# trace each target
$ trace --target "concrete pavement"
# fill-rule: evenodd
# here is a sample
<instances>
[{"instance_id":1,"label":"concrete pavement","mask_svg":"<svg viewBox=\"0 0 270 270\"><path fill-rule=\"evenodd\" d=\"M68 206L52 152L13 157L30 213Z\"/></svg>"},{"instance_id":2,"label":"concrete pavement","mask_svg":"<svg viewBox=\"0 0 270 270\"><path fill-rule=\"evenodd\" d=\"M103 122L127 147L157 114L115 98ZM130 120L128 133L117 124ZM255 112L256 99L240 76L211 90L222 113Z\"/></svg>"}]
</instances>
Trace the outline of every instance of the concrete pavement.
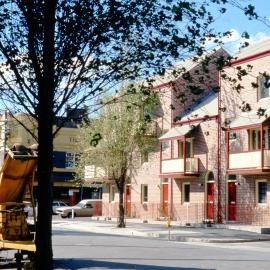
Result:
<instances>
[{"instance_id":1,"label":"concrete pavement","mask_svg":"<svg viewBox=\"0 0 270 270\"><path fill-rule=\"evenodd\" d=\"M154 221L150 223L144 223L140 220L132 219L127 220L126 224L126 228L117 228L115 220L98 220L95 218L77 218L73 219L53 219L53 230L66 230L88 232L103 234L107 234L129 236L149 237L167 239L167 240L185 242L196 242L219 243L236 243L243 242L266 241L270 241L270 235L247 231L234 229L230 229L220 226L209 227L195 226L181 226L174 222L173 222L171 227L166 227L166 221Z\"/></svg>"}]
</instances>

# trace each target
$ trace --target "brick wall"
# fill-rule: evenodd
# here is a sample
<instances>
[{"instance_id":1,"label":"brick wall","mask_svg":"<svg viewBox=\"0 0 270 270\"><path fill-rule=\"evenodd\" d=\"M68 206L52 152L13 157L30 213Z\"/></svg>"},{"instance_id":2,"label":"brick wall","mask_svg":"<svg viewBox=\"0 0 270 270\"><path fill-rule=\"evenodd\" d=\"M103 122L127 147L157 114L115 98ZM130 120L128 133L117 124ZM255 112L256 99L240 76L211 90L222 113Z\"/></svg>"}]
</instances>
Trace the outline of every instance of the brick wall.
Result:
<instances>
[{"instance_id":1,"label":"brick wall","mask_svg":"<svg viewBox=\"0 0 270 270\"><path fill-rule=\"evenodd\" d=\"M168 193L169 209L173 218L184 224L188 222L193 223L201 222L205 219L206 189L205 176L208 170L213 172L215 181L217 181L217 128L218 126L216 120L209 120L201 123L197 130L192 136L194 136L194 156L199 158L200 162L199 165L200 177L185 177L174 179L169 179ZM143 219L156 219L163 216L161 202L161 180L159 176L160 172L160 157L159 146L158 148L149 155L148 162L144 162L140 167L133 171L131 179L131 199L132 203L130 216ZM202 94L192 94L186 86L186 82L182 79L175 80L172 86L165 86L159 89L160 102L161 106L156 114L156 120L160 129L164 133L170 129L176 116L189 108L191 104L205 95L217 85L217 73L214 64L210 63L210 73L205 76L203 85L198 83L199 79L203 73L197 73L201 66L194 68L191 72L194 77L197 84L205 90ZM103 190L103 211L104 215L110 216L117 215L117 208L115 203L109 203L108 189ZM182 204L182 182L190 182L190 204ZM146 184L148 185L148 203L141 203L141 186ZM171 152L171 146L169 142L169 147L164 149L163 158L170 158ZM216 57L225 52L220 50L215 56ZM181 99L181 94L184 94L184 103ZM217 197L217 183L215 186L215 192ZM174 143L174 154L175 152L176 143Z\"/></svg>"},{"instance_id":2,"label":"brick wall","mask_svg":"<svg viewBox=\"0 0 270 270\"><path fill-rule=\"evenodd\" d=\"M222 118L222 124L224 127L225 119L229 120L239 116L242 112L241 107L244 103L248 103L253 111L259 108L268 108L270 100L270 97L258 100L257 95L257 89L253 88L251 83L257 83L257 78L260 74L270 69L270 56L265 56L265 57L253 60L243 64L225 68L224 71L230 78L236 78L236 84L240 83L244 87L239 91L233 90L233 85L226 80L221 80L221 105L223 109L221 114ZM237 178L236 185L237 183L236 215L236 222L241 224L264 225L270 225L270 174L260 174L242 175L236 171ZM245 130L237 131L236 139L230 139L230 153L248 151L248 132L246 128ZM256 204L256 179L267 179L267 204ZM227 183L226 167L227 161L226 156L225 133L222 132L221 146L222 148L222 160L221 164L222 168L222 181L226 187ZM247 76L244 76L242 80L238 80L237 73L237 68L240 66L248 71ZM227 199L227 191L225 187L222 196ZM252 70L248 70L248 65L253 66Z\"/></svg>"}]
</instances>

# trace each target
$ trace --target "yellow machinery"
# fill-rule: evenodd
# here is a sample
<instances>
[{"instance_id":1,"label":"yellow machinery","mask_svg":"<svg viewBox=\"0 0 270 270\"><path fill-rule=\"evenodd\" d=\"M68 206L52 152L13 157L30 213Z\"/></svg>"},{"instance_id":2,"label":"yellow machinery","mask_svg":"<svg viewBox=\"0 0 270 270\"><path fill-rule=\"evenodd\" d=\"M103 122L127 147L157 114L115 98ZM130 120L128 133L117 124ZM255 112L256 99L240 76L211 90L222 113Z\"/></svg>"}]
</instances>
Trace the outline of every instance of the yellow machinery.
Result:
<instances>
[{"instance_id":1,"label":"yellow machinery","mask_svg":"<svg viewBox=\"0 0 270 270\"><path fill-rule=\"evenodd\" d=\"M20 151L8 151L5 155L3 164L0 170L0 250L7 249L11 249L19 251L15 255L17 262L17 269L21 269L21 260L23 254L33 255L36 251L36 247L34 242L35 227L36 218L33 195L33 187L34 177L37 159L37 152L20 146ZM23 198L27 192L30 197L33 208L34 223L32 226L34 229L30 229L30 225L27 224L26 219L26 215L24 212Z\"/></svg>"}]
</instances>

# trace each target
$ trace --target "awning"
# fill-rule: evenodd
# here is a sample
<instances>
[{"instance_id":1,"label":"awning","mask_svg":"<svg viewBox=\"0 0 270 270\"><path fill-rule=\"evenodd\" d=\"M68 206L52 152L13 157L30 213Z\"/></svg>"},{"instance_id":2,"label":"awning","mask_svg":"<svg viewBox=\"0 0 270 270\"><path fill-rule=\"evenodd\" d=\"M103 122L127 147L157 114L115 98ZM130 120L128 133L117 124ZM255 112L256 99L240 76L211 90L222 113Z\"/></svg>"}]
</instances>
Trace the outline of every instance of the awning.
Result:
<instances>
[{"instance_id":1,"label":"awning","mask_svg":"<svg viewBox=\"0 0 270 270\"><path fill-rule=\"evenodd\" d=\"M231 121L233 122L229 123L229 129L232 129L250 126L254 126L262 124L265 121L269 118L270 114L270 109L269 109L267 110L266 110L263 116L258 115L258 110L256 110L248 112L243 113L233 120Z\"/></svg>"},{"instance_id":2,"label":"awning","mask_svg":"<svg viewBox=\"0 0 270 270\"><path fill-rule=\"evenodd\" d=\"M177 127L172 128L166 133L159 138L160 141L163 141L177 139L183 137L196 128L199 124L200 123L195 123L197 124L189 125L185 125Z\"/></svg>"}]
</instances>

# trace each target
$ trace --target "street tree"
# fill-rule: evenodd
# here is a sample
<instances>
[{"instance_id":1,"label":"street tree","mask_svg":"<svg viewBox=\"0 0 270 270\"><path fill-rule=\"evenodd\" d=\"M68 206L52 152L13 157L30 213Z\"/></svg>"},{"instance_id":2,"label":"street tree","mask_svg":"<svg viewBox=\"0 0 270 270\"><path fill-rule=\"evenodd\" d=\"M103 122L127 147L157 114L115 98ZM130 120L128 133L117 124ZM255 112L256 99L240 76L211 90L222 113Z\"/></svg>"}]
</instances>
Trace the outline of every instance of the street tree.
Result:
<instances>
[{"instance_id":1,"label":"street tree","mask_svg":"<svg viewBox=\"0 0 270 270\"><path fill-rule=\"evenodd\" d=\"M53 138L60 128L53 130L53 124L56 116L61 115L68 103L74 110L84 104L91 105L97 96L107 89L116 89L119 82L140 78L144 78L156 74L162 74L176 59L181 60L190 55L202 55L205 49L205 45L210 36L217 44L220 38L230 33L215 33L211 26L214 20L211 3L222 13L227 10L221 6L234 1L220 0L210 0L201 2L180 0L154 0L150 1L130 0L92 0L0 0L0 84L2 103L10 113L22 112L26 113L37 122L38 130L37 138L39 145L39 152L37 176L38 182L38 217L36 239L36 256L37 268L49 270L53 268L52 257L51 228L51 211L52 191L51 184ZM249 16L254 17L256 14L250 6L242 10Z\"/></svg>"},{"instance_id":2,"label":"street tree","mask_svg":"<svg viewBox=\"0 0 270 270\"><path fill-rule=\"evenodd\" d=\"M106 178L111 180L116 184L119 194L119 212L118 227L125 227L125 221L124 196L125 186L132 175L141 164L140 158L152 150L156 148L158 140L154 133L155 123L153 117L159 106L159 101L157 93L144 91L143 93L132 86L127 90L123 90L118 93L117 96L105 98L103 102L105 103L100 112L99 116L92 120L90 126L85 126L81 129L80 146L81 155L77 167L77 171L81 174L81 178L84 179L84 167L90 165L103 170Z\"/></svg>"}]
</instances>

